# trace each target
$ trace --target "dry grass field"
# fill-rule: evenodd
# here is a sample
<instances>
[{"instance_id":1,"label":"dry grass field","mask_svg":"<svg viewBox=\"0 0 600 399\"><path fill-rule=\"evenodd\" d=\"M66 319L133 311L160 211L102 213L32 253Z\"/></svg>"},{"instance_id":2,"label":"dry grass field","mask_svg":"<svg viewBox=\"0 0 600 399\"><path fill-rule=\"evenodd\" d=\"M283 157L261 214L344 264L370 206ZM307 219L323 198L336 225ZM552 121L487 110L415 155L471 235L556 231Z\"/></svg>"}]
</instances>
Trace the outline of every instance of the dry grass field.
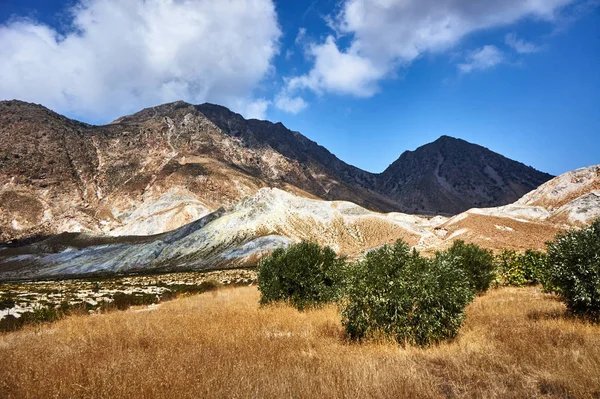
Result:
<instances>
[{"instance_id":1,"label":"dry grass field","mask_svg":"<svg viewBox=\"0 0 600 399\"><path fill-rule=\"evenodd\" d=\"M523 398L528 397L567 398L600 398L600 327L565 317L563 306L551 296L543 294L536 288L504 288L490 291L470 305L465 325L456 341L427 349L407 348L384 342L346 343L335 307L301 313L283 305L259 309L256 287L226 289L167 302L150 311L133 310L90 316L73 316L50 325L30 326L17 332L0 335L0 397L5 398L196 398L200 397L257 398L423 398L454 397Z\"/></svg>"}]
</instances>

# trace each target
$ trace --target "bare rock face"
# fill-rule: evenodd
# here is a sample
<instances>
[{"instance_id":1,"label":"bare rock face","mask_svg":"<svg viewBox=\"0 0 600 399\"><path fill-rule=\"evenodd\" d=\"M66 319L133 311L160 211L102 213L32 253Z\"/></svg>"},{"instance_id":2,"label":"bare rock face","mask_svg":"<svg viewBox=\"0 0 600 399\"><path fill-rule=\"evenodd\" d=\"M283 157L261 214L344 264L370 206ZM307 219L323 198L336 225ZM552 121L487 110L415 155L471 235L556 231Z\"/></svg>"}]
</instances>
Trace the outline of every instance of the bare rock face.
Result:
<instances>
[{"instance_id":1,"label":"bare rock face","mask_svg":"<svg viewBox=\"0 0 600 399\"><path fill-rule=\"evenodd\" d=\"M146 109L103 126L92 126L65 118L41 106L17 101L2 101L0 105L0 242L64 232L89 232L116 235L150 235L172 230L197 219L223 206L227 207L265 187L276 187L303 197L350 201L371 210L388 212L402 210L414 213L457 213L473 206L489 206L509 203L546 180L548 176L474 145L447 138L404 155L381 175L371 174L347 164L316 143L278 123L245 119L223 107L207 104L195 106L182 102L172 103Z\"/></svg>"}]
</instances>

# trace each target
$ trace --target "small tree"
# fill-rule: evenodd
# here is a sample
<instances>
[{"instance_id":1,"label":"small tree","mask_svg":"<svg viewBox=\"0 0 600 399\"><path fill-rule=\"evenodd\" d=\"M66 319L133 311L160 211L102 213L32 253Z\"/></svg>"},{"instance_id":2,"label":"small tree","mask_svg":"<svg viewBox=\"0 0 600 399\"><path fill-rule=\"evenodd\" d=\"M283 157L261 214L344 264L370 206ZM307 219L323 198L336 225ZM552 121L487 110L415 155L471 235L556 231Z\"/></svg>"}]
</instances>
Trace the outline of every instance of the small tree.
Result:
<instances>
[{"instance_id":1,"label":"small tree","mask_svg":"<svg viewBox=\"0 0 600 399\"><path fill-rule=\"evenodd\" d=\"M292 245L286 249L278 248L259 262L258 271L258 288L261 293L260 303L265 304L276 301L285 301L300 310L338 300L342 292L345 268L346 263L344 258L339 258L330 247L321 247L317 244L303 241L297 244Z\"/></svg>"},{"instance_id":2,"label":"small tree","mask_svg":"<svg viewBox=\"0 0 600 399\"><path fill-rule=\"evenodd\" d=\"M350 339L359 339L381 335L390 337L401 343L426 345L456 336L465 316L465 307L474 298L474 292L463 270L456 267L451 258L447 254L441 253L432 260L424 258L417 252L411 253L408 245L400 240L393 246L384 246L366 254L365 258L352 266L342 313L342 322Z\"/></svg>"},{"instance_id":3,"label":"small tree","mask_svg":"<svg viewBox=\"0 0 600 399\"><path fill-rule=\"evenodd\" d=\"M457 266L463 270L470 281L472 288L477 292L483 292L487 291L496 276L496 265L494 261L493 253L474 244L467 244L463 241L457 239L448 250L448 255Z\"/></svg>"},{"instance_id":4,"label":"small tree","mask_svg":"<svg viewBox=\"0 0 600 399\"><path fill-rule=\"evenodd\" d=\"M584 316L596 321L600 320L600 217L588 227L580 230L573 230L558 234L552 242L547 243L548 251L548 283L555 287L570 311L577 315Z\"/></svg>"}]
</instances>

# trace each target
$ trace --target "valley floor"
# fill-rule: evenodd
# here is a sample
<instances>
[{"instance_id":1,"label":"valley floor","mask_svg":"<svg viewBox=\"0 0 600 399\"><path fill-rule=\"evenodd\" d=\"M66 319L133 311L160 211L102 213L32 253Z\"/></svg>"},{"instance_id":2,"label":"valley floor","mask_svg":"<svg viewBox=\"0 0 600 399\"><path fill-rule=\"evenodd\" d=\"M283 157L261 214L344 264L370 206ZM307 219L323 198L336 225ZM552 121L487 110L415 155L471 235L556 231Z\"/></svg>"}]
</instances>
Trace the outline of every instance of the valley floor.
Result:
<instances>
[{"instance_id":1,"label":"valley floor","mask_svg":"<svg viewBox=\"0 0 600 399\"><path fill-rule=\"evenodd\" d=\"M177 397L181 398L218 397L401 398L476 397L519 398L523 397L596 398L600 397L600 327L565 317L563 306L552 296L541 293L538 288L504 288L491 291L476 300L468 309L468 316L459 336L454 342L426 349L405 348L387 343L350 344L345 341L337 310L333 307L301 313L285 306L258 308L259 294L255 287L230 288L162 303L159 307L88 316L72 316L50 325L26 327L19 332L0 334L0 398L77 397L130 398Z\"/></svg>"}]
</instances>

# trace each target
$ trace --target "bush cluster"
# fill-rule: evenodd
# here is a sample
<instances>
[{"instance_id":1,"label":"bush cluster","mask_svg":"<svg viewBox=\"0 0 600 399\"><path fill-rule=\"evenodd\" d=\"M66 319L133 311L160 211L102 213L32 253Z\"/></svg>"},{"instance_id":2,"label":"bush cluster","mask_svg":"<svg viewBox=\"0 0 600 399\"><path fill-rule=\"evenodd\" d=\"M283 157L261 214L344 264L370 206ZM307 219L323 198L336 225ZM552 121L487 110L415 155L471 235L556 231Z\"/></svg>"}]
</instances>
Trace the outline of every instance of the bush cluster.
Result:
<instances>
[{"instance_id":1,"label":"bush cluster","mask_svg":"<svg viewBox=\"0 0 600 399\"><path fill-rule=\"evenodd\" d=\"M358 262L348 265L329 248L306 242L293 245L286 249L278 249L260 262L258 280L262 303L286 301L300 310L329 302L340 301L342 312L342 322L349 338L357 340L375 337L391 338L402 344L428 345L456 336L465 316L465 309L477 293L485 292L495 280L499 284L518 286L529 284L542 284L545 291L558 293L572 313L600 321L600 218L588 228L561 233L551 242L547 243L548 253L530 250L521 254L507 249L494 257L491 251L458 240L446 251L438 252L432 260L424 257L400 240L391 246L386 245L369 252Z\"/></svg>"},{"instance_id":2,"label":"bush cluster","mask_svg":"<svg viewBox=\"0 0 600 399\"><path fill-rule=\"evenodd\" d=\"M394 246L385 246L368 253L363 260L353 265L350 276L342 311L342 321L348 335L352 339L382 336L390 337L401 343L427 345L456 336L465 316L465 307L474 297L471 281L463 270L457 266L453 257L445 253L438 253L434 259L425 258L415 251L411 253L408 245L399 240Z\"/></svg>"},{"instance_id":3,"label":"bush cluster","mask_svg":"<svg viewBox=\"0 0 600 399\"><path fill-rule=\"evenodd\" d=\"M285 249L279 248L273 251L271 255L262 259L258 266L258 288L261 294L260 304L265 304L276 301L284 301L300 310L310 307L319 306L329 302L336 301L340 298L344 281L346 262L344 258L339 258L330 247L321 247L317 244L304 241L297 244L292 245Z\"/></svg>"},{"instance_id":4,"label":"bush cluster","mask_svg":"<svg viewBox=\"0 0 600 399\"><path fill-rule=\"evenodd\" d=\"M342 320L348 336L352 339L387 336L401 343L425 345L456 336L465 315L465 307L473 298L476 291L485 290L489 285L492 261L489 253L479 248L460 244L451 252L438 253L434 259L428 259L413 251L404 241L398 241L395 245L382 247L369 252L362 261L347 265L343 258L338 258L332 249L307 242L292 245L286 249L278 249L259 263L258 282L262 304L283 300L300 310L329 302L340 301L342 308Z\"/></svg>"},{"instance_id":5,"label":"bush cluster","mask_svg":"<svg viewBox=\"0 0 600 399\"><path fill-rule=\"evenodd\" d=\"M567 306L568 310L576 315L583 316L595 321L600 321L600 217L591 226L578 230L573 230L558 234L554 241L547 243L548 251L548 268L545 282L548 288L558 293Z\"/></svg>"}]
</instances>

